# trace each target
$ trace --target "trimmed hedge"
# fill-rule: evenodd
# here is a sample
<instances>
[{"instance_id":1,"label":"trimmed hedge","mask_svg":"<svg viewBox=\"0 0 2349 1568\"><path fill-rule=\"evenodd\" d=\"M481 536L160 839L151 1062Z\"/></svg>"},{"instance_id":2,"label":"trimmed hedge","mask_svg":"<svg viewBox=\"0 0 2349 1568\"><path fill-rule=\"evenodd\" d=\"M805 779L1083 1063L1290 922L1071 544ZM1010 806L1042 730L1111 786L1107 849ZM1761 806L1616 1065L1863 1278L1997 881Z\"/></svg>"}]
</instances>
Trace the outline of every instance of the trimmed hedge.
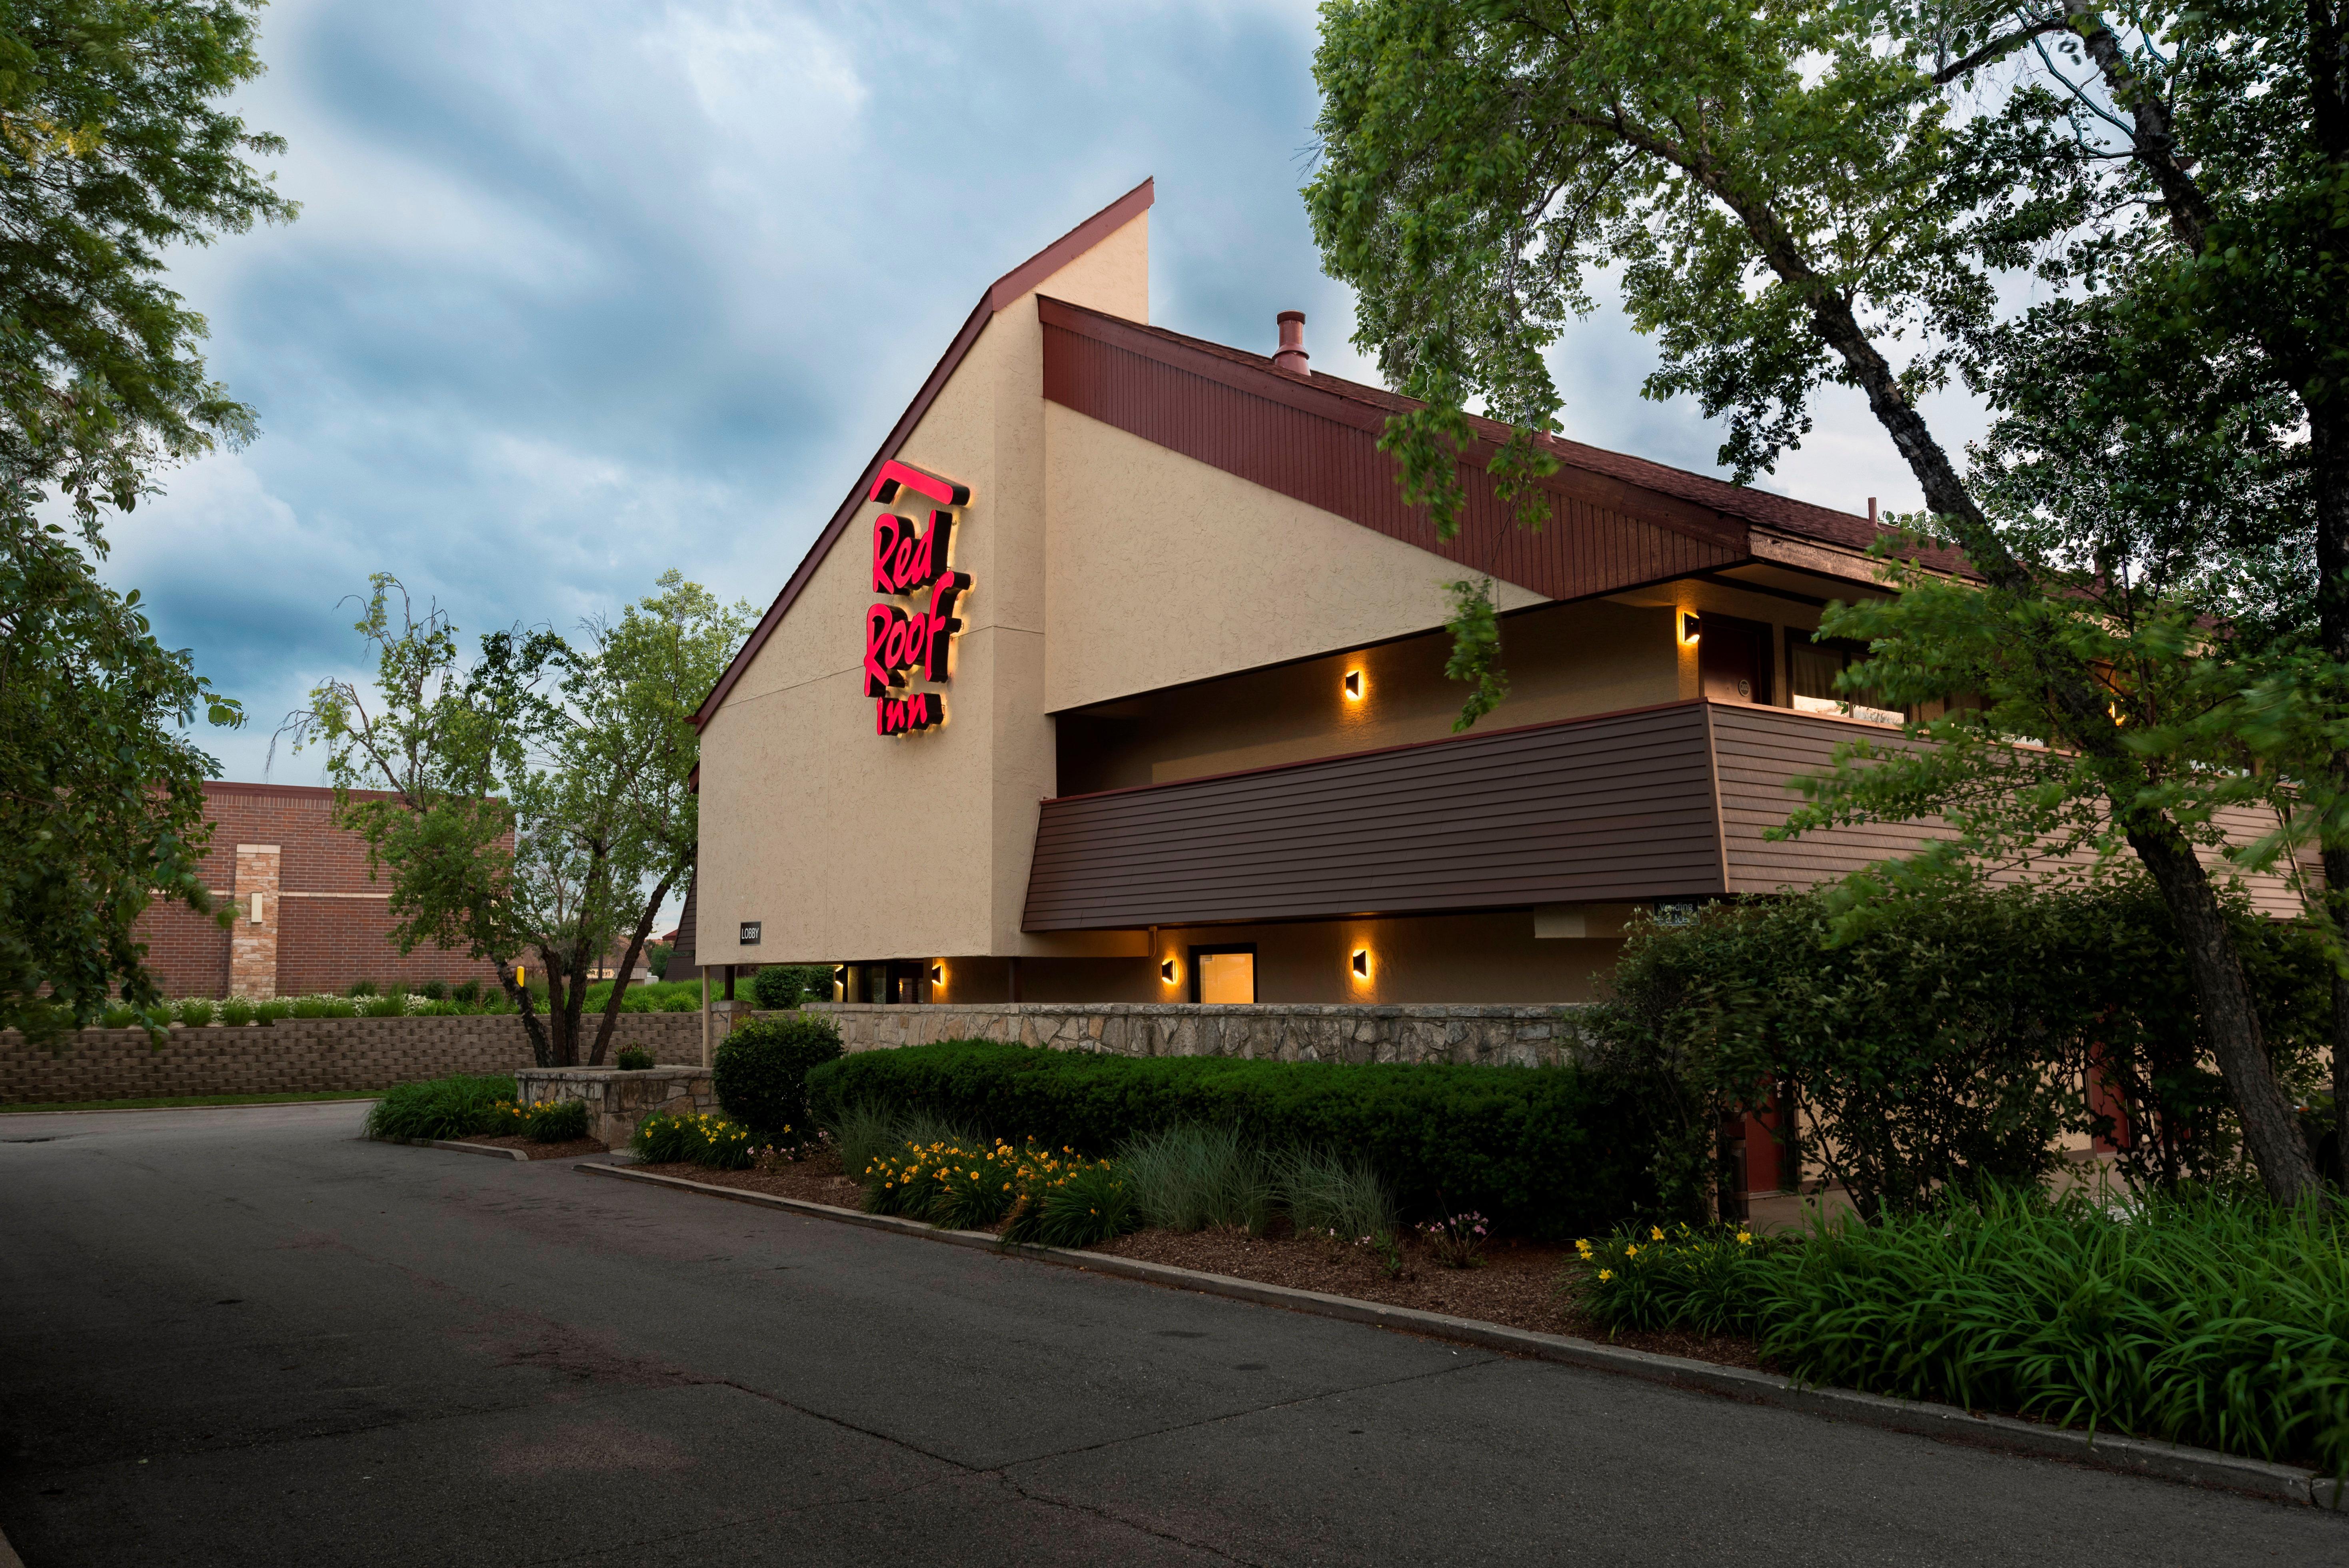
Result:
<instances>
[{"instance_id":1,"label":"trimmed hedge","mask_svg":"<svg viewBox=\"0 0 2349 1568\"><path fill-rule=\"evenodd\" d=\"M730 1033L714 1053L712 1087L726 1115L769 1143L801 1139L811 1130L806 1085L810 1069L841 1057L843 1047L836 1024L828 1015L793 1015L759 1019Z\"/></svg>"},{"instance_id":2,"label":"trimmed hedge","mask_svg":"<svg viewBox=\"0 0 2349 1568\"><path fill-rule=\"evenodd\" d=\"M1288 1063L1223 1057L1126 1057L971 1040L845 1056L808 1073L808 1096L818 1118L829 1123L854 1106L920 1111L990 1136L1058 1145L1104 1157L1137 1135L1186 1123L1230 1127L1265 1149L1312 1147L1368 1161L1412 1216L1479 1210L1516 1235L1562 1237L1590 1233L1654 1208L1653 1129L1630 1093L1615 1081L1575 1068Z\"/></svg>"}]
</instances>

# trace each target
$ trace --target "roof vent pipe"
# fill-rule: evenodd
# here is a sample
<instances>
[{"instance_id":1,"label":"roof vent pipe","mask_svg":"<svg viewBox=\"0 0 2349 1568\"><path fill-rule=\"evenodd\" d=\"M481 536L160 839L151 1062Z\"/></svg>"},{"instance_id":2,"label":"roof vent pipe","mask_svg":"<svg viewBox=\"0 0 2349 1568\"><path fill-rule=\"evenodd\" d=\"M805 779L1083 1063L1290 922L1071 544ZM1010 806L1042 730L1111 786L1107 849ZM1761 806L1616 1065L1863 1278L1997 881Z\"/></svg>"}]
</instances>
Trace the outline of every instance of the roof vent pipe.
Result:
<instances>
[{"instance_id":1,"label":"roof vent pipe","mask_svg":"<svg viewBox=\"0 0 2349 1568\"><path fill-rule=\"evenodd\" d=\"M1272 361L1275 369L1301 377L1309 376L1309 356L1305 348L1303 329L1306 318L1302 311L1290 310L1278 313L1277 319L1278 330L1278 348Z\"/></svg>"}]
</instances>

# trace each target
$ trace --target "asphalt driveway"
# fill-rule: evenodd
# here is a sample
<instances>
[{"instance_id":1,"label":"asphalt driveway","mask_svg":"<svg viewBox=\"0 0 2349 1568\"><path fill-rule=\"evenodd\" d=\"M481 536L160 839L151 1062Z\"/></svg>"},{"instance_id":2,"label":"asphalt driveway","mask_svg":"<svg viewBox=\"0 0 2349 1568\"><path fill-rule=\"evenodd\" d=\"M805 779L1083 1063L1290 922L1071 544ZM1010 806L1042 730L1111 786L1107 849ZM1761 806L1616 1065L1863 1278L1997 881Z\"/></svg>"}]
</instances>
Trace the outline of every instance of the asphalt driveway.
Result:
<instances>
[{"instance_id":1,"label":"asphalt driveway","mask_svg":"<svg viewBox=\"0 0 2349 1568\"><path fill-rule=\"evenodd\" d=\"M2308 1563L2349 1561L2349 1518L1935 1443L1348 1325L1114 1280L534 1165L357 1141L363 1106L0 1118L0 1527L27 1564L889 1564L1295 1563Z\"/></svg>"}]
</instances>

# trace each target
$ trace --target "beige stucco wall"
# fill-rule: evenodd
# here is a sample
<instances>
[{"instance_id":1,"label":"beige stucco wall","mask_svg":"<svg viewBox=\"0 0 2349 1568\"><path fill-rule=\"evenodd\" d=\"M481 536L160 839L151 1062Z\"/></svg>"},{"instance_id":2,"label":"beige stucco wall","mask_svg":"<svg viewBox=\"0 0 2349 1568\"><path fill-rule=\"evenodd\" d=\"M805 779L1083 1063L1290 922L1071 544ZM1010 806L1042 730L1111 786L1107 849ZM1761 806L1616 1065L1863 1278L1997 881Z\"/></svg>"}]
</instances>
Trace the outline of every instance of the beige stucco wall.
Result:
<instances>
[{"instance_id":1,"label":"beige stucco wall","mask_svg":"<svg viewBox=\"0 0 2349 1568\"><path fill-rule=\"evenodd\" d=\"M1046 567L1047 706L1056 711L1438 627L1447 615L1441 583L1462 576L1462 568L1430 553L1055 404L1045 409L1050 547ZM1504 610L1541 603L1540 594L1503 583L1499 598Z\"/></svg>"},{"instance_id":2,"label":"beige stucco wall","mask_svg":"<svg viewBox=\"0 0 2349 1568\"><path fill-rule=\"evenodd\" d=\"M704 963L772 963L1061 950L1019 933L1039 799L1051 792L1054 764L1043 690L1045 452L1040 327L1032 291L995 314L905 444L901 459L971 486L972 500L956 531L954 566L974 579L957 611L965 624L945 692L949 721L938 730L890 739L876 736L861 674L872 521L885 509L865 503L703 731L698 917ZM1135 319L1148 315L1147 214L1143 213L1041 282L1036 292ZM746 948L734 941L740 921L761 921L762 942Z\"/></svg>"}]
</instances>

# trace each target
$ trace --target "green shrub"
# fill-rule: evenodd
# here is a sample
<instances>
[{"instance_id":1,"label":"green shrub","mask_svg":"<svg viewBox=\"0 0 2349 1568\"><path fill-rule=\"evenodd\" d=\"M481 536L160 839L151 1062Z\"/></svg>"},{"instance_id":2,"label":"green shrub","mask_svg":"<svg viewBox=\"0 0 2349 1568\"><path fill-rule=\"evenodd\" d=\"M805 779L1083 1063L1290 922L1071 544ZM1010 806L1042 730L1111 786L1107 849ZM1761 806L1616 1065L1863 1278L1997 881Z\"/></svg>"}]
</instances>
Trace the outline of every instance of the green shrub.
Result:
<instances>
[{"instance_id":1,"label":"green shrub","mask_svg":"<svg viewBox=\"0 0 2349 1568\"><path fill-rule=\"evenodd\" d=\"M1007 1242L1070 1248L1088 1247L1140 1228L1142 1222L1125 1179L1115 1162L1071 1161L1062 1177L1041 1183L1011 1216L1002 1233Z\"/></svg>"},{"instance_id":2,"label":"green shrub","mask_svg":"<svg viewBox=\"0 0 2349 1568\"><path fill-rule=\"evenodd\" d=\"M353 998L373 997L378 995L378 985L374 980L362 978L351 983L344 994L348 997Z\"/></svg>"},{"instance_id":3,"label":"green shrub","mask_svg":"<svg viewBox=\"0 0 2349 1568\"><path fill-rule=\"evenodd\" d=\"M397 1086L374 1105L366 1126L370 1135L388 1138L454 1139L503 1130L499 1107L514 1099L515 1087L512 1077L458 1075Z\"/></svg>"},{"instance_id":4,"label":"green shrub","mask_svg":"<svg viewBox=\"0 0 2349 1568\"><path fill-rule=\"evenodd\" d=\"M2115 1131L2114 1120L2093 1113L2081 1088L2091 1076L2106 1076L2122 1098L2134 1138L2122 1163L2135 1177L2169 1182L2231 1171L2240 1147L2222 1081L2203 1061L2192 987L2165 905L2140 874L2065 891L1934 882L1857 903L1844 889L1708 908L1688 925L1636 927L1612 980L1613 996L1587 1021L1596 1066L1640 1089L1661 1117L1656 1182L1686 1211L1711 1183L1720 1120L1772 1093L1790 1093L1802 1112L1804 1157L1846 1188L1863 1213L1923 1207L1946 1187L2042 1184L2057 1167L2063 1133ZM2326 973L2321 946L2305 929L2260 919L2236 892L2226 906L2280 1073L2292 1093L2311 1088L2325 1031Z\"/></svg>"},{"instance_id":5,"label":"green shrub","mask_svg":"<svg viewBox=\"0 0 2349 1568\"><path fill-rule=\"evenodd\" d=\"M721 1117L695 1114L655 1114L643 1119L632 1139L630 1147L647 1163L689 1162L720 1170L745 1170L754 1163L760 1145L750 1130Z\"/></svg>"},{"instance_id":6,"label":"green shrub","mask_svg":"<svg viewBox=\"0 0 2349 1568\"><path fill-rule=\"evenodd\" d=\"M1654 1115L1627 1084L1577 1068L1286 1063L1221 1057L1132 1057L966 1041L855 1054L812 1070L807 1088L819 1109L864 1104L900 1111L916 1109L979 1130L1105 1155L1141 1135L1185 1125L1232 1129L1247 1147L1271 1152L1311 1147L1379 1172L1407 1215L1481 1210L1506 1233L1561 1237L1599 1231L1657 1202Z\"/></svg>"},{"instance_id":7,"label":"green shrub","mask_svg":"<svg viewBox=\"0 0 2349 1568\"><path fill-rule=\"evenodd\" d=\"M402 994L395 992L378 995L371 995L359 1002L359 1016L374 1018L404 1016L408 1011L408 998Z\"/></svg>"},{"instance_id":8,"label":"green shrub","mask_svg":"<svg viewBox=\"0 0 2349 1568\"><path fill-rule=\"evenodd\" d=\"M481 983L477 979L467 979L457 984L450 991L450 999L469 1007L478 1003L481 999L482 992Z\"/></svg>"},{"instance_id":9,"label":"green shrub","mask_svg":"<svg viewBox=\"0 0 2349 1568\"><path fill-rule=\"evenodd\" d=\"M109 1004L104 1007L101 1016L101 1026L108 1028L124 1028L135 1026L140 1022L140 1014L136 1008L127 1004Z\"/></svg>"},{"instance_id":10,"label":"green shrub","mask_svg":"<svg viewBox=\"0 0 2349 1568\"><path fill-rule=\"evenodd\" d=\"M771 965L761 968L751 978L750 987L755 1003L761 1010L778 1011L797 1008L806 1000L829 998L833 973L828 967L813 965Z\"/></svg>"},{"instance_id":11,"label":"green shrub","mask_svg":"<svg viewBox=\"0 0 2349 1568\"><path fill-rule=\"evenodd\" d=\"M417 994L428 1000L436 1002L447 1000L450 995L450 988L447 982L436 978L426 980L417 989Z\"/></svg>"},{"instance_id":12,"label":"green shrub","mask_svg":"<svg viewBox=\"0 0 2349 1568\"><path fill-rule=\"evenodd\" d=\"M222 1025L232 1026L248 1026L254 1022L256 1015L254 1003L243 998L229 997L219 1005L219 1020Z\"/></svg>"},{"instance_id":13,"label":"green shrub","mask_svg":"<svg viewBox=\"0 0 2349 1568\"><path fill-rule=\"evenodd\" d=\"M2059 1201L1992 1189L1972 1202L1950 1199L1922 1213L1889 1215L1874 1224L1815 1224L1798 1243L1747 1249L1716 1236L1685 1261L1665 1249L1650 1263L1581 1286L1589 1308L1612 1326L1678 1326L1748 1334L1774 1363L1797 1379L2207 1447L2349 1475L2349 1231L2313 1205L2294 1212L2201 1191L2108 1210L2081 1192Z\"/></svg>"},{"instance_id":14,"label":"green shrub","mask_svg":"<svg viewBox=\"0 0 2349 1568\"><path fill-rule=\"evenodd\" d=\"M1181 1126L1144 1134L1121 1149L1117 1162L1135 1208L1148 1224L1183 1233L1211 1227L1242 1228L1256 1235L1263 1235L1274 1215L1276 1203L1272 1164L1259 1150L1245 1145L1235 1129Z\"/></svg>"},{"instance_id":15,"label":"green shrub","mask_svg":"<svg viewBox=\"0 0 2349 1568\"><path fill-rule=\"evenodd\" d=\"M698 1007L698 998L688 993L680 992L669 995L661 1000L660 1010L668 1013L680 1013L696 1011Z\"/></svg>"},{"instance_id":16,"label":"green shrub","mask_svg":"<svg viewBox=\"0 0 2349 1568\"><path fill-rule=\"evenodd\" d=\"M215 1002L207 998L187 998L177 1003L174 1009L177 1020L186 1026L194 1027L205 1026L212 1023L217 1009Z\"/></svg>"},{"instance_id":17,"label":"green shrub","mask_svg":"<svg viewBox=\"0 0 2349 1568\"><path fill-rule=\"evenodd\" d=\"M254 1006L254 1021L261 1026L273 1026L278 1021L292 1016L293 1009L291 1001L281 998L274 998L258 1002Z\"/></svg>"},{"instance_id":18,"label":"green shrub","mask_svg":"<svg viewBox=\"0 0 2349 1568\"><path fill-rule=\"evenodd\" d=\"M579 1099L535 1102L527 1109L525 1130L530 1140L547 1143L569 1141L588 1137L587 1104Z\"/></svg>"},{"instance_id":19,"label":"green shrub","mask_svg":"<svg viewBox=\"0 0 2349 1568\"><path fill-rule=\"evenodd\" d=\"M843 1049L837 1027L829 1016L802 1016L758 1019L730 1033L714 1053L713 1088L727 1115L749 1126L767 1143L804 1137L814 1124L806 1099L809 1071L841 1057Z\"/></svg>"},{"instance_id":20,"label":"green shrub","mask_svg":"<svg viewBox=\"0 0 2349 1568\"><path fill-rule=\"evenodd\" d=\"M629 1045L620 1048L616 1058L617 1068L622 1070L634 1071L648 1070L656 1065L653 1053L640 1046Z\"/></svg>"}]
</instances>

